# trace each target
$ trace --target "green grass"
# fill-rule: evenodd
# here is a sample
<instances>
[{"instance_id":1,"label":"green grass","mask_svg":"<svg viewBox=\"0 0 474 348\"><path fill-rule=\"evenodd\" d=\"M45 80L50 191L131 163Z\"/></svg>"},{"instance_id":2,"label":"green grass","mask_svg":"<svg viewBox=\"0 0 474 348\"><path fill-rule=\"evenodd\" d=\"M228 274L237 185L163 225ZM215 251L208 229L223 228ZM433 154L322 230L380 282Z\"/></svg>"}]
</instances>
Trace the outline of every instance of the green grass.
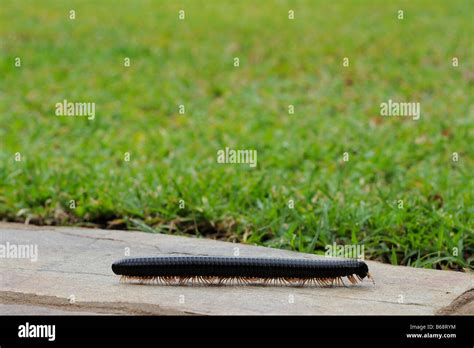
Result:
<instances>
[{"instance_id":1,"label":"green grass","mask_svg":"<svg viewBox=\"0 0 474 348\"><path fill-rule=\"evenodd\" d=\"M202 236L323 254L326 244L364 244L366 257L402 265L439 268L472 268L474 198L473 29L473 1L215 1L28 1L1 0L0 21L0 219L43 224L75 224ZM421 102L421 120L379 117L379 104L389 99ZM216 151L226 147L258 150L258 167L216 164ZM96 119L55 117L55 104L63 100L96 102ZM178 10L186 9L186 21L178 21ZM68 20L69 9L76 9L77 20ZM459 57L460 67L452 68L451 57ZM296 20L287 20L288 9L295 10ZM22 57L22 68L14 67L14 57ZM123 57L131 57L131 68L123 67ZM350 67L342 68L342 57L350 57ZM398 9L405 10L405 20L396 19ZM288 104L295 104L295 115L287 114ZM178 114L178 104L185 104L186 115ZM233 68L233 58L240 57L240 68ZM451 153L459 152L459 162L452 162ZM123 161L125 151L131 153L131 162ZM346 150L350 155L350 162L341 161ZM22 162L14 161L16 151L22 154ZM288 200L295 200L295 209L288 209ZM76 209L68 208L71 199L76 200ZM179 209L179 199L185 200L185 209ZM399 199L404 201L403 209L397 208Z\"/></svg>"}]
</instances>

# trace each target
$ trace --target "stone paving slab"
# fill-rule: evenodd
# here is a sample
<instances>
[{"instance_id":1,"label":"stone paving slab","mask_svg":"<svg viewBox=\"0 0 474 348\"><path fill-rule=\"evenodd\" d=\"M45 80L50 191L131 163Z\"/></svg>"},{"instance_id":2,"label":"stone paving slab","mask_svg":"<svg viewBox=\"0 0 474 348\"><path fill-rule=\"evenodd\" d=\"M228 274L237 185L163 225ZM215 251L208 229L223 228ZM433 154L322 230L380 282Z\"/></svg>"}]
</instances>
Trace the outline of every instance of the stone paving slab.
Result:
<instances>
[{"instance_id":1,"label":"stone paving slab","mask_svg":"<svg viewBox=\"0 0 474 348\"><path fill-rule=\"evenodd\" d=\"M38 245L38 258L36 262L26 259L0 258L0 314L55 314L59 312L109 314L189 314L218 315L271 314L331 315L335 314L370 315L473 314L474 292L474 274L468 273L409 268L367 261L370 271L376 282L375 286L369 281L346 288L311 288L244 286L228 286L218 287L190 286L186 287L130 284L123 284L111 270L112 262L125 256L125 251L130 250L130 256L182 255L233 256L237 246L242 257L267 257L316 258L320 256L268 248L203 239L140 232L58 227L38 227L19 224L0 223L0 244Z\"/></svg>"}]
</instances>

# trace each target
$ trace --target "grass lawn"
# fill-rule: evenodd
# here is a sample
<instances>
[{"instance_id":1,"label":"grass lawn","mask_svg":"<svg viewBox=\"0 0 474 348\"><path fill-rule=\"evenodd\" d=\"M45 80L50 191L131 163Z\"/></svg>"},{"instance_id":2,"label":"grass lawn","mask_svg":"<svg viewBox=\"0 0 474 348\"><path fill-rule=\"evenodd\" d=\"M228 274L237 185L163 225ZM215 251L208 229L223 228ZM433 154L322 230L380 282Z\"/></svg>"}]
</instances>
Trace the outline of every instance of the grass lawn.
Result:
<instances>
[{"instance_id":1,"label":"grass lawn","mask_svg":"<svg viewBox=\"0 0 474 348\"><path fill-rule=\"evenodd\" d=\"M410 266L459 269L473 267L474 203L474 48L473 1L215 1L0 1L0 219L41 224L75 224L202 236L324 254L327 244L362 244L366 258ZM390 100L421 103L421 119L380 116L380 103ZM217 163L216 152L225 148L258 150L258 166ZM55 104L64 100L96 103L96 118L55 116ZM185 9L185 21L178 18L178 10ZM397 19L397 10L404 9L404 20ZM288 10L295 10L295 20L288 20ZM459 57L459 67L452 67L452 57ZM76 19L69 19L69 10L76 10ZM21 67L15 67L15 57L21 57ZM130 57L130 67L124 67L124 57ZM342 66L344 56L349 58L349 67ZM234 67L234 57L240 58L240 67ZM294 105L294 114L288 114L289 104ZM179 105L184 105L186 113L180 114Z\"/></svg>"}]
</instances>

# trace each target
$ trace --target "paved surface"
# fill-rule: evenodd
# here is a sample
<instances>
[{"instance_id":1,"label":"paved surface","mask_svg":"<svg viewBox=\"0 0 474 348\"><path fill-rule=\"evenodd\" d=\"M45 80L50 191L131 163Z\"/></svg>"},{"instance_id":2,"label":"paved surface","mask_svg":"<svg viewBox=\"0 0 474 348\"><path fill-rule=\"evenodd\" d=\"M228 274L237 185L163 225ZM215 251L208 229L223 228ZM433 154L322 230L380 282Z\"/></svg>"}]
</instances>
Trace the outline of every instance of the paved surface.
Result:
<instances>
[{"instance_id":1,"label":"paved surface","mask_svg":"<svg viewBox=\"0 0 474 348\"><path fill-rule=\"evenodd\" d=\"M111 271L112 261L125 257L125 252L129 251L131 256L174 255L208 255L233 256L236 246L243 257L293 257L316 258L317 256L267 248L209 240L139 232L70 228L37 227L14 224L0 223L0 244L38 245L38 258L36 262L18 258L0 258L0 314L237 314L373 314L378 315L401 314L415 315L426 314L474 314L474 290L474 273L467 273L398 267L374 262L367 262L377 285L366 281L357 286L342 288L315 288L236 286L211 287L193 286L188 287L124 284Z\"/></svg>"}]
</instances>

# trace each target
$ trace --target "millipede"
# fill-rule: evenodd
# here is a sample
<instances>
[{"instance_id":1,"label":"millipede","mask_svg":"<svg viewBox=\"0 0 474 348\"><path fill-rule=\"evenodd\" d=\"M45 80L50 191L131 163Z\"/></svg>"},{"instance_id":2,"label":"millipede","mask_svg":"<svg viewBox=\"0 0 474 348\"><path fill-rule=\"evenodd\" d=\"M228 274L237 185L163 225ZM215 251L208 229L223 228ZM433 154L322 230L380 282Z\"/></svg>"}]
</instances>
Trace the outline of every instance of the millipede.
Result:
<instances>
[{"instance_id":1,"label":"millipede","mask_svg":"<svg viewBox=\"0 0 474 348\"><path fill-rule=\"evenodd\" d=\"M226 257L198 256L165 256L161 257L150 257L126 258L112 263L112 271L116 274L121 276L121 282L146 283L169 285L244 285L315 286L323 287L346 286L344 276L352 286L362 281L366 277L374 282L366 263L360 260L352 259L301 259Z\"/></svg>"}]
</instances>

